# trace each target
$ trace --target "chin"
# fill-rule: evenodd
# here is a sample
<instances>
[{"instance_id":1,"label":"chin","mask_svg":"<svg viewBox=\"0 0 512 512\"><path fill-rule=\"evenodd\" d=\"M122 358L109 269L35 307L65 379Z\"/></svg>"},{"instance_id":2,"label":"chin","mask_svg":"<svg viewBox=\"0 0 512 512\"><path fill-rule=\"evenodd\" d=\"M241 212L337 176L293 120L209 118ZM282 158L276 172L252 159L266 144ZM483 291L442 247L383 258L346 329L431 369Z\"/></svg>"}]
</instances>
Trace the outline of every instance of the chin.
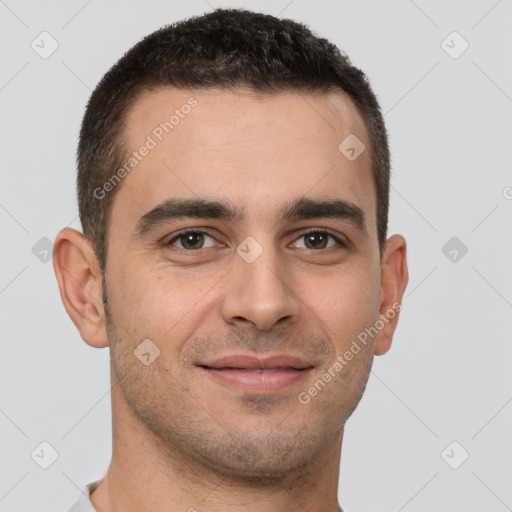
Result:
<instances>
[{"instance_id":1,"label":"chin","mask_svg":"<svg viewBox=\"0 0 512 512\"><path fill-rule=\"evenodd\" d=\"M200 452L201 463L223 476L244 480L252 483L266 486L293 474L304 471L321 453L325 446L325 442L321 436L309 435L305 430L286 434L282 431L274 431L252 435L241 432L234 436L229 437L225 436L215 444L210 441L209 447L203 446Z\"/></svg>"}]
</instances>

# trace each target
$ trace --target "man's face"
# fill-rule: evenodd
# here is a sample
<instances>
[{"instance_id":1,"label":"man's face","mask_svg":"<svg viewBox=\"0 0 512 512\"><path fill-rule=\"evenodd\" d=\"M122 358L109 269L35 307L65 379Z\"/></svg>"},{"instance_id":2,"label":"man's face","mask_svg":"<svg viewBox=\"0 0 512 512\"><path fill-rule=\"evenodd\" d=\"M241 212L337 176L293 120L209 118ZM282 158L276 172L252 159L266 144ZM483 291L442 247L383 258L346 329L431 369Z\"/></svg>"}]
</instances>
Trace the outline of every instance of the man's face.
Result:
<instances>
[{"instance_id":1,"label":"man's face","mask_svg":"<svg viewBox=\"0 0 512 512\"><path fill-rule=\"evenodd\" d=\"M363 394L373 358L375 340L370 340L351 361L307 401L298 399L316 383L350 347L359 334L379 318L380 264L377 238L375 190L371 170L370 144L365 126L352 103L340 94L285 93L258 97L229 91L188 92L167 88L141 95L127 118L126 140L130 154L148 143L149 135L155 144L124 179L113 202L106 273L109 336L113 370L123 392L117 396L165 449L177 456L229 473L235 471L248 476L278 476L319 458L340 441L343 426ZM215 201L240 214L235 218L213 215L220 209L202 208L203 216L172 216L163 203L178 200ZM352 162L337 147L350 134L356 135L368 148ZM182 115L169 133L156 129L179 109ZM294 363L284 359L266 362L281 369L254 369L271 356L299 358ZM282 214L299 200L310 201L292 215ZM154 357L153 344L161 353L147 366L134 353L144 352L146 363ZM193 96L198 105L180 110ZM160 205L159 214L146 215ZM317 202L328 205L322 213Z\"/></svg>"}]
</instances>

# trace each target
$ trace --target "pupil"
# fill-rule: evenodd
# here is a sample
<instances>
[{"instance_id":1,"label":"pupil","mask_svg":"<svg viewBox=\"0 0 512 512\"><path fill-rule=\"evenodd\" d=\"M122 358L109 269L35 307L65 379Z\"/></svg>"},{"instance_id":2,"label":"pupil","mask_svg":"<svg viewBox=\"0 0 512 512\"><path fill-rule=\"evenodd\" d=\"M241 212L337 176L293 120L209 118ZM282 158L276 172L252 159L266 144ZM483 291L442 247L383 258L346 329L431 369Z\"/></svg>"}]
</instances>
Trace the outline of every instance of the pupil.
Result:
<instances>
[{"instance_id":1,"label":"pupil","mask_svg":"<svg viewBox=\"0 0 512 512\"><path fill-rule=\"evenodd\" d=\"M315 243L314 240L316 237L320 237L324 239L322 240L324 243L327 238L324 233L314 233L312 234L307 235L308 241L311 241L314 247L318 247L319 244ZM324 244L322 244L322 248Z\"/></svg>"},{"instance_id":2,"label":"pupil","mask_svg":"<svg viewBox=\"0 0 512 512\"><path fill-rule=\"evenodd\" d=\"M197 248L193 246L195 246L198 244L197 239L195 243L192 241L198 238L199 238L199 245L200 245L202 234L200 233L192 233L190 234L185 235L185 242L186 240L185 247L189 246L189 248ZM191 243L188 242L193 242Z\"/></svg>"}]
</instances>

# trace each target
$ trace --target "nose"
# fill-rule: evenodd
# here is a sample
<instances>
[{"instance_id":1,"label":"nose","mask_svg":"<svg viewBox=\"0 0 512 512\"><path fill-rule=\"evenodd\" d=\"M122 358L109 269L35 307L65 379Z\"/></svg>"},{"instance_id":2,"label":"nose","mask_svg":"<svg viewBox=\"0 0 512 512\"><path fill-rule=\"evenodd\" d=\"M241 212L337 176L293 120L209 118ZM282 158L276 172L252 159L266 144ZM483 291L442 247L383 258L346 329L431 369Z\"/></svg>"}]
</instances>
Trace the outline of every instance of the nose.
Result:
<instances>
[{"instance_id":1,"label":"nose","mask_svg":"<svg viewBox=\"0 0 512 512\"><path fill-rule=\"evenodd\" d=\"M285 267L284 262L269 244L254 261L247 260L238 254L234 255L233 270L227 275L228 281L225 286L221 309L221 313L225 322L231 325L240 324L239 327L247 327L243 324L251 324L261 331L269 331L279 323L296 323L299 315L301 301L295 292L290 270Z\"/></svg>"}]
</instances>

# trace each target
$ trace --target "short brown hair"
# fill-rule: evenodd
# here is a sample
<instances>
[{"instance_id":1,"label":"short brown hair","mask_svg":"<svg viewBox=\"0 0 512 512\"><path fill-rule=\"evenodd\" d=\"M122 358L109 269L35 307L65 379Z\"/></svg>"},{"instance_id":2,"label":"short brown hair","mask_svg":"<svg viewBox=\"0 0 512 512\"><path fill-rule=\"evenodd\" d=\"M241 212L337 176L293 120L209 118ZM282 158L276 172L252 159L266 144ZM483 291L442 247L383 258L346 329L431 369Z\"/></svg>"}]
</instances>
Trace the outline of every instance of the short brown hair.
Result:
<instances>
[{"instance_id":1,"label":"short brown hair","mask_svg":"<svg viewBox=\"0 0 512 512\"><path fill-rule=\"evenodd\" d=\"M84 233L92 242L102 271L105 267L108 245L107 236L112 202L120 187L116 187L104 197L98 198L94 191L103 186L126 159L127 150L124 138L124 130L127 113L142 91L157 87L168 86L185 89L230 88L245 87L264 93L292 90L319 92L341 89L350 97L364 121L370 137L373 175L376 190L378 242L381 253L386 239L389 201L390 158L387 133L378 102L364 73L350 63L349 58L330 42L317 36L306 26L291 20L239 9L217 9L207 14L193 17L164 27L145 37L126 53L103 77L91 95L82 121L77 154L77 189L79 213Z\"/></svg>"}]
</instances>

